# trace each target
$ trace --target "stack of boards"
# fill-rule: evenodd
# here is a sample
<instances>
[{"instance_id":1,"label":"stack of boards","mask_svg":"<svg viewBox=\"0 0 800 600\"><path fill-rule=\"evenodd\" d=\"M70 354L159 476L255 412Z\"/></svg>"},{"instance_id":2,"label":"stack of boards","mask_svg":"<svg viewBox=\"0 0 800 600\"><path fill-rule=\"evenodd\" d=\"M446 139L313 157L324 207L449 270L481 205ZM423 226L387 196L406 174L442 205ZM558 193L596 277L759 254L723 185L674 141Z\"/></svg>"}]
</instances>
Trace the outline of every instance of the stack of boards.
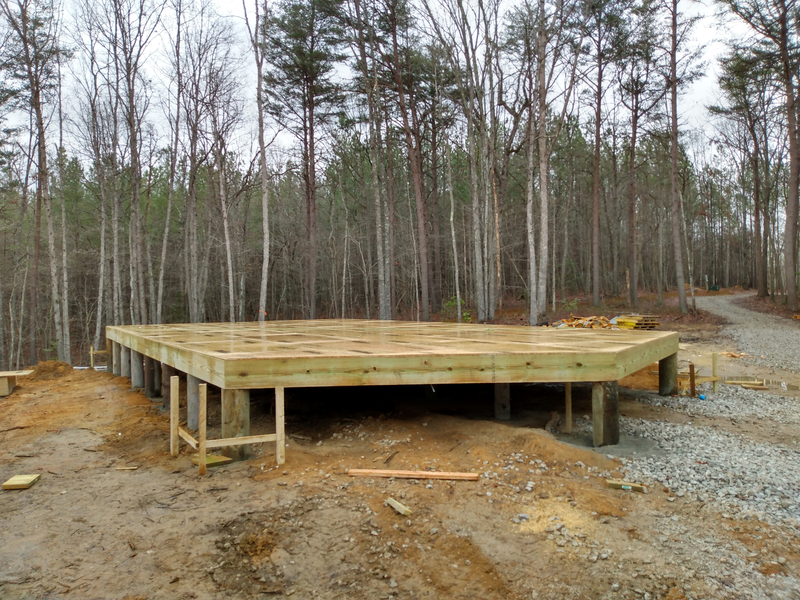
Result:
<instances>
[{"instance_id":1,"label":"stack of boards","mask_svg":"<svg viewBox=\"0 0 800 600\"><path fill-rule=\"evenodd\" d=\"M2 489L5 490L27 489L34 485L40 478L41 474L32 474L30 475L15 475L2 484Z\"/></svg>"}]
</instances>

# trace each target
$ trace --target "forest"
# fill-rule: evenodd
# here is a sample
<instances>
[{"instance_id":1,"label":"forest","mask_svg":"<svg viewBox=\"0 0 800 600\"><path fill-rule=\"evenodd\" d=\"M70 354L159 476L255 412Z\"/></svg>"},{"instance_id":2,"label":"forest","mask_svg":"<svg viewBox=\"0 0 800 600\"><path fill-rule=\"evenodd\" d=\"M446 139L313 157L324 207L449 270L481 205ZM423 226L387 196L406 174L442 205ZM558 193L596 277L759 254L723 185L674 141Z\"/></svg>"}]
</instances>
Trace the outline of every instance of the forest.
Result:
<instances>
[{"instance_id":1,"label":"forest","mask_svg":"<svg viewBox=\"0 0 800 600\"><path fill-rule=\"evenodd\" d=\"M530 324L583 296L596 306L621 295L635 312L644 292L658 299L677 288L680 310L692 311L691 286L742 286L797 308L798 144L800 21L795 0L722 0L710 8L742 32L711 65L702 42L709 38L685 0L248 0L234 9L206 0L3 0L0 43L0 368L19 368L42 359L84 360L90 344L103 347L105 325L330 318L492 321L505 304L524 304ZM718 77L719 98L706 107L706 127L691 130L683 117L687 90L708 71Z\"/></svg>"}]
</instances>

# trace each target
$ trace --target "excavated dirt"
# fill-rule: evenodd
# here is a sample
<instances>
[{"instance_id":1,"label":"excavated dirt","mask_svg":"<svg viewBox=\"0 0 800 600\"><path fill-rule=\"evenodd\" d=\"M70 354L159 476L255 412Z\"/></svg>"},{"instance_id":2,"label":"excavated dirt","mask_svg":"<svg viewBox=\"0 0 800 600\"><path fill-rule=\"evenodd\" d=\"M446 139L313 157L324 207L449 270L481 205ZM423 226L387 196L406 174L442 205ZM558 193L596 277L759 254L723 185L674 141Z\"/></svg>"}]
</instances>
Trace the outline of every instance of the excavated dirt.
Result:
<instances>
[{"instance_id":1,"label":"excavated dirt","mask_svg":"<svg viewBox=\"0 0 800 600\"><path fill-rule=\"evenodd\" d=\"M28 490L0 492L0 598L188 599L193 598L451 598L455 599L734 598L736 592L700 574L711 554L692 550L693 531L756 562L761 573L781 579L800 576L800 561L790 529L753 520L737 520L659 486L645 494L607 488L604 478L622 476L616 448L591 449L580 435L552 434L544 429L553 411L563 411L563 385L515 385L512 422L493 421L492 388L485 386L319 389L291 393L287 399L287 464L275 468L273 446L252 446L253 458L198 474L185 444L178 459L168 455L168 415L161 403L130 389L129 379L45 362L0 403L0 477L41 472L41 480ZM622 382L621 413L631 418L690 423L688 414L637 402L637 396L658 386L653 366ZM703 367L711 349L735 349L718 336L718 323L695 318L682 332L681 366L690 360ZM476 472L480 481L432 481L349 477L347 468L379 468ZM777 432L772 424L706 417L693 422L765 439ZM253 393L252 433L272 432L272 394ZM574 418L580 422L591 415L591 388L577 384L574 388ZM219 432L219 394L209 394L210 437ZM414 512L401 516L384 502L392 496ZM797 440L798 425L781 425L780 436ZM686 531L680 535L663 524L679 521ZM725 359L723 368L734 371L736 359Z\"/></svg>"}]
</instances>

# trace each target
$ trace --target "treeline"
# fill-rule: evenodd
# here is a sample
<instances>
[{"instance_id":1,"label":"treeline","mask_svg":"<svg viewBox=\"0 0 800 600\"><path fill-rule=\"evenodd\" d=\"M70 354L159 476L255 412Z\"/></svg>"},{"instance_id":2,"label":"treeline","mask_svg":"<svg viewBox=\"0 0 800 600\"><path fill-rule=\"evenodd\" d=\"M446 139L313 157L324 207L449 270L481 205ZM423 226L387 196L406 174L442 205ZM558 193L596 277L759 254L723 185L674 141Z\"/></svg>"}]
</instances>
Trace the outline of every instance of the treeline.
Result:
<instances>
[{"instance_id":1,"label":"treeline","mask_svg":"<svg viewBox=\"0 0 800 600\"><path fill-rule=\"evenodd\" d=\"M721 102L709 108L709 128L685 132L681 126L682 93L701 75L702 48L678 0L522 0L517 2L444 0L245 0L239 17L219 14L212 4L189 0L78 0L62 6L49 0L3 0L0 97L3 121L0 180L0 368L17 368L46 357L67 360L103 343L104 325L335 317L492 320L505 302L525 300L531 323L575 294L591 296L596 306L606 297L626 295L635 311L641 290L658 296L677 286L682 311L691 309L684 284L756 287L760 295L785 294L788 306L797 307L798 115L798 15L793 3L727 0L723 6L751 32L721 60Z\"/></svg>"}]
</instances>

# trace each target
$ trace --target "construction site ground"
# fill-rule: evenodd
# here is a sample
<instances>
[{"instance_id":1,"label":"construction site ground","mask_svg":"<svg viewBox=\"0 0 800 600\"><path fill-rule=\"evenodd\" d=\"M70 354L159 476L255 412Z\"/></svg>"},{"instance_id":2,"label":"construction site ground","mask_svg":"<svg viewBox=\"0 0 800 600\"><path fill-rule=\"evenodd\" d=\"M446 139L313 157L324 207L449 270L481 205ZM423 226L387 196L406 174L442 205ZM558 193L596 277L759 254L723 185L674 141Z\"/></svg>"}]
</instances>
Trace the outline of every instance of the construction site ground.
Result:
<instances>
[{"instance_id":1,"label":"construction site ground","mask_svg":"<svg viewBox=\"0 0 800 600\"><path fill-rule=\"evenodd\" d=\"M606 487L606 477L622 478L620 456L636 456L636 445L630 439L615 447L591 449L589 433L564 434L551 413L560 412L563 427L563 385L521 385L512 387L512 421L494 421L491 386L313 389L287 395L287 463L276 468L272 445L252 446L252 459L212 469L200 477L185 443L178 458L168 455L168 412L162 403L130 389L130 380L99 371L75 370L58 363L39 363L33 375L20 379L13 394L0 400L0 476L3 481L16 474L41 473L41 480L28 490L0 492L0 598L173 599L204 598L444 598L455 599L658 598L671 600L739 596L699 574L714 551L681 553L680 547L700 531L772 578L800 578L800 555L791 528L750 519L738 520L658 485L645 494ZM799 426L758 419L737 422L729 418L698 417L637 401L641 391L658 387L652 368L622 382L620 412L629 418L703 424L760 440L798 440ZM719 336L721 320L703 313L661 327L681 332L681 367L691 361L708 374L712 351L737 351L731 341ZM348 477L347 468L478 472L478 482ZM252 394L252 433L270 433L272 400L268 392ZM574 385L574 419L579 422L591 415L591 386ZM764 369L723 356L722 374L764 376ZM219 435L219 393L212 390L209 401L209 438ZM788 395L800 379L794 372L772 372L768 376L789 383ZM385 503L391 496L413 512L403 517ZM681 535L662 525L666 521L682 525Z\"/></svg>"}]
</instances>

